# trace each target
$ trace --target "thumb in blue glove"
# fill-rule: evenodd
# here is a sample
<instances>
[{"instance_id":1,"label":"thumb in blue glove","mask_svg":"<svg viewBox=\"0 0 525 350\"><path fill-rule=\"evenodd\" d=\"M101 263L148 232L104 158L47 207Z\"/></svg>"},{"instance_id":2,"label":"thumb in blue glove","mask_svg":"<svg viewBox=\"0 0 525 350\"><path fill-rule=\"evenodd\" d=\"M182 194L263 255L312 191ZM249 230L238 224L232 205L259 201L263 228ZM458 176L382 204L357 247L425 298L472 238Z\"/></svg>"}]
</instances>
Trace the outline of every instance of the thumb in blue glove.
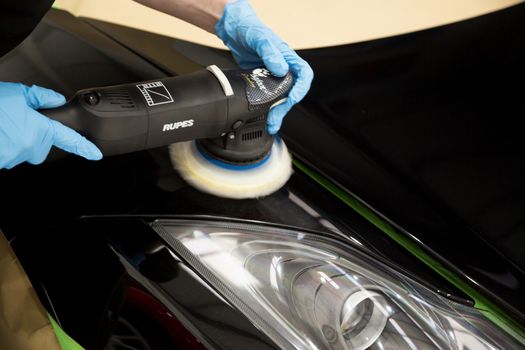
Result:
<instances>
[{"instance_id":1,"label":"thumb in blue glove","mask_svg":"<svg viewBox=\"0 0 525 350\"><path fill-rule=\"evenodd\" d=\"M289 95L287 101L271 109L268 118L268 132L273 135L279 130L285 116L293 106L304 98L310 88L313 77L313 72L310 66L293 50L258 18L255 12L247 0L240 0L227 3L222 16L215 26L215 33L230 49L237 63L243 68L254 68L264 64L268 70L277 76L284 76L290 69L296 79Z\"/></svg>"},{"instance_id":2,"label":"thumb in blue glove","mask_svg":"<svg viewBox=\"0 0 525 350\"><path fill-rule=\"evenodd\" d=\"M61 106L66 102L64 96L51 90L36 86L29 87L19 83L10 83L0 82L0 169L5 168L9 169L26 161L32 164L39 164L44 161L53 145L64 150L78 155L90 160L98 160L102 158L102 153L95 145L73 130L56 121L52 120L37 112L36 109L43 108L53 108Z\"/></svg>"}]
</instances>

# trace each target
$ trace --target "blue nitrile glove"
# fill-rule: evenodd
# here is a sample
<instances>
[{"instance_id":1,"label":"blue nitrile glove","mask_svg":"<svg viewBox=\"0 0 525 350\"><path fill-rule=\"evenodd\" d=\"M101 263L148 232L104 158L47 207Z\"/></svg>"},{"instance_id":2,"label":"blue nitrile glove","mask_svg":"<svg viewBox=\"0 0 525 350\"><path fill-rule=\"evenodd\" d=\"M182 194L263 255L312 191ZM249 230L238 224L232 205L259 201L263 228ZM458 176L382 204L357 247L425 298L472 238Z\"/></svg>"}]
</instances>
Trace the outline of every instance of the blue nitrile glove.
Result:
<instances>
[{"instance_id":1,"label":"blue nitrile glove","mask_svg":"<svg viewBox=\"0 0 525 350\"><path fill-rule=\"evenodd\" d=\"M102 158L101 152L95 145L73 130L56 121L50 119L39 113L34 109L59 107L65 103L64 96L51 90L36 86L29 87L19 83L10 83L0 82L0 168L11 168L25 161L34 164L43 163L53 145L67 151L91 160L98 160Z\"/></svg>"},{"instance_id":2,"label":"blue nitrile glove","mask_svg":"<svg viewBox=\"0 0 525 350\"><path fill-rule=\"evenodd\" d=\"M295 78L295 82L286 102L275 107L270 112L268 118L268 132L273 135L280 129L283 119L293 105L303 99L310 87L313 77L313 72L308 63L299 57L291 48L260 20L247 0L240 0L227 3L222 16L215 26L215 33L230 49L237 63L243 68L253 68L259 66L263 63L270 72L277 76L284 76L290 68Z\"/></svg>"}]
</instances>

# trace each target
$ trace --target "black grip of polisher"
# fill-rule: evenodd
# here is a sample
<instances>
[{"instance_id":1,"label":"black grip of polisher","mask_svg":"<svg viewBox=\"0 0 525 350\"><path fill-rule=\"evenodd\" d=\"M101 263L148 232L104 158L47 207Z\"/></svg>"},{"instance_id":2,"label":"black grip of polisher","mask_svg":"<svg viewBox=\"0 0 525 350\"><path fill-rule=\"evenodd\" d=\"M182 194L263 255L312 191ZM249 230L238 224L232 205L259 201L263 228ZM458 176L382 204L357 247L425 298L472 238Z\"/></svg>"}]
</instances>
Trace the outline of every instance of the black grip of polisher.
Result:
<instances>
[{"instance_id":1,"label":"black grip of polisher","mask_svg":"<svg viewBox=\"0 0 525 350\"><path fill-rule=\"evenodd\" d=\"M77 92L63 107L39 111L45 115L75 130L97 145L102 152L104 156L127 153L143 149L147 140L148 118L138 108L132 108L128 111L124 104L113 106L107 99L111 92L104 89L91 89ZM124 113L119 108L126 109Z\"/></svg>"}]
</instances>

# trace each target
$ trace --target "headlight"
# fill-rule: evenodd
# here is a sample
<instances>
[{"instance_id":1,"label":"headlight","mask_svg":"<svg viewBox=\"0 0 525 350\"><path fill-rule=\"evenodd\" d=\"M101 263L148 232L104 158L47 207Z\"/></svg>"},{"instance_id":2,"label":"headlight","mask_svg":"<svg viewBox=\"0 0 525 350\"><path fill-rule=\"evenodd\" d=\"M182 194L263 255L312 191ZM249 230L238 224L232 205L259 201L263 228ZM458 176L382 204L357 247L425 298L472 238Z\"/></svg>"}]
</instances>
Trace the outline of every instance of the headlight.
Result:
<instances>
[{"instance_id":1,"label":"headlight","mask_svg":"<svg viewBox=\"0 0 525 350\"><path fill-rule=\"evenodd\" d=\"M476 309L452 302L347 244L319 235L258 225L194 221L157 221L153 226L164 239L214 287L282 348L307 349L505 349L520 347L518 343L481 315Z\"/></svg>"}]
</instances>

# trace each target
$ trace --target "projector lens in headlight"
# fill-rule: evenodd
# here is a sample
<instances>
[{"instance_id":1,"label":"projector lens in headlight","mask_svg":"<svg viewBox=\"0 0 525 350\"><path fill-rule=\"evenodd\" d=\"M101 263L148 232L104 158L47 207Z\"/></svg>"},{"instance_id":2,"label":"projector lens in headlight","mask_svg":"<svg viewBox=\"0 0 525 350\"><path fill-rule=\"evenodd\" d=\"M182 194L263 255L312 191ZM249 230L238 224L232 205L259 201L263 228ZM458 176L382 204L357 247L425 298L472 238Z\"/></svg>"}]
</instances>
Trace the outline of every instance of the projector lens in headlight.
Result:
<instances>
[{"instance_id":1,"label":"projector lens in headlight","mask_svg":"<svg viewBox=\"0 0 525 350\"><path fill-rule=\"evenodd\" d=\"M363 349L374 343L381 335L389 318L388 305L384 297L377 293L365 291L358 291L347 298L344 303L341 315L341 327L340 332L347 343L354 349L359 348Z\"/></svg>"},{"instance_id":2,"label":"projector lens in headlight","mask_svg":"<svg viewBox=\"0 0 525 350\"><path fill-rule=\"evenodd\" d=\"M152 225L178 254L190 264L214 287L282 348L303 349L505 349L520 347L518 343L485 318L475 309L446 299L382 263L366 255L349 244L319 235L258 225L215 222L161 220Z\"/></svg>"}]
</instances>

